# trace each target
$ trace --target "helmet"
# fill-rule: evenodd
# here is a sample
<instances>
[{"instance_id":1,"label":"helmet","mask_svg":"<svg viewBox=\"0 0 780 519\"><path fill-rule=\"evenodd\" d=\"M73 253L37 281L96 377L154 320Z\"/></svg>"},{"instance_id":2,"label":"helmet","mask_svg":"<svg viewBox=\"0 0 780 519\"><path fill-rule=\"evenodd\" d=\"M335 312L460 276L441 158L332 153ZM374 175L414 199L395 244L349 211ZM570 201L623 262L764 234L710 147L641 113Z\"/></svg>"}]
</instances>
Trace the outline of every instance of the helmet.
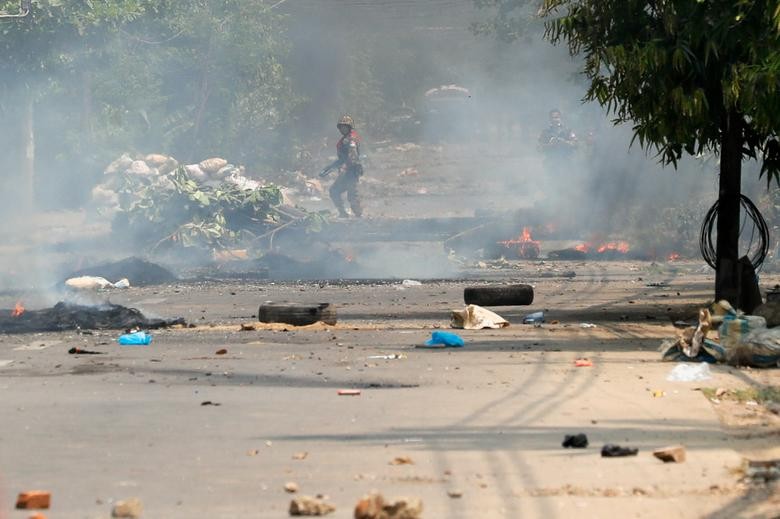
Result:
<instances>
[{"instance_id":1,"label":"helmet","mask_svg":"<svg viewBox=\"0 0 780 519\"><path fill-rule=\"evenodd\" d=\"M346 115L342 115L337 124L337 126L346 125L351 126L349 127L354 128L354 122L353 118L349 115L345 114Z\"/></svg>"}]
</instances>

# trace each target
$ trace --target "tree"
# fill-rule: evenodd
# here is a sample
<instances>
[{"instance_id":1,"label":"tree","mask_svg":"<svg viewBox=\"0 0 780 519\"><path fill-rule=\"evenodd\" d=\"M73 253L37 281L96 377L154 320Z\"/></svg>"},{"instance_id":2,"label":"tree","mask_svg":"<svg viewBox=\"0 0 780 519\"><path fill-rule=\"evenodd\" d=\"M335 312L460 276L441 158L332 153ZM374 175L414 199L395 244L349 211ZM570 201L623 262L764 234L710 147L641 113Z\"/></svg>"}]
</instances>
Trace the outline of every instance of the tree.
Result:
<instances>
[{"instance_id":1,"label":"tree","mask_svg":"<svg viewBox=\"0 0 780 519\"><path fill-rule=\"evenodd\" d=\"M583 72L589 82L585 100L598 102L614 115L614 123L632 123L635 138L644 148L656 150L662 162L675 166L684 153L693 155L712 151L720 156L720 183L717 233L716 298L738 303L740 288L738 256L742 159L758 160L767 181L780 180L780 5L777 0L544 0L539 13L546 18L546 37L554 44L567 43L571 54L584 57ZM514 7L528 6L526 0L489 0Z\"/></svg>"}]
</instances>

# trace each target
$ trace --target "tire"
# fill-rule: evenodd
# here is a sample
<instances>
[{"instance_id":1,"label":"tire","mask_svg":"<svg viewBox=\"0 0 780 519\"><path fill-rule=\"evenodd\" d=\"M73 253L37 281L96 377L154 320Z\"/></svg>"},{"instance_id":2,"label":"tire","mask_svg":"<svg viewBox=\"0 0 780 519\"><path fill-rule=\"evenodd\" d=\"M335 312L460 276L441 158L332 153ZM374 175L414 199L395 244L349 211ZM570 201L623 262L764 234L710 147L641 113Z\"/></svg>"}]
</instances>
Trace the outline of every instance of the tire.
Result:
<instances>
[{"instance_id":1,"label":"tire","mask_svg":"<svg viewBox=\"0 0 780 519\"><path fill-rule=\"evenodd\" d=\"M288 303L270 303L260 305L258 312L258 321L266 323L283 323L298 326L303 326L312 324L320 321L330 325L335 325L337 321L337 316L336 309L328 303L310 304Z\"/></svg>"},{"instance_id":2,"label":"tire","mask_svg":"<svg viewBox=\"0 0 780 519\"><path fill-rule=\"evenodd\" d=\"M464 299L466 304L472 304L480 306L505 306L528 305L532 304L534 297L533 286L522 284L517 285L474 287L468 287L464 289Z\"/></svg>"}]
</instances>

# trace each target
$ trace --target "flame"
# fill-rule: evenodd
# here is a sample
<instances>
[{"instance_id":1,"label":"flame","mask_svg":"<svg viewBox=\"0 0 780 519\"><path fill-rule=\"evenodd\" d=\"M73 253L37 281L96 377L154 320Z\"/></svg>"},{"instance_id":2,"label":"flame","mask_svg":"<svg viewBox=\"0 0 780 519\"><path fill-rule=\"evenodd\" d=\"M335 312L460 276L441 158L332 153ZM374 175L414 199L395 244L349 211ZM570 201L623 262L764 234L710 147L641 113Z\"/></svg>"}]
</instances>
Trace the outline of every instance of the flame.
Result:
<instances>
[{"instance_id":1,"label":"flame","mask_svg":"<svg viewBox=\"0 0 780 519\"><path fill-rule=\"evenodd\" d=\"M611 242L601 245L597 250L598 253L603 253L607 251L616 251L626 254L629 250L629 243L622 241L618 242Z\"/></svg>"},{"instance_id":2,"label":"flame","mask_svg":"<svg viewBox=\"0 0 780 519\"><path fill-rule=\"evenodd\" d=\"M529 259L534 259L538 257L540 252L540 245L539 241L533 240L531 230L529 227L524 227L521 234L518 238L497 242L507 248L517 246L517 253L520 258Z\"/></svg>"},{"instance_id":3,"label":"flame","mask_svg":"<svg viewBox=\"0 0 780 519\"><path fill-rule=\"evenodd\" d=\"M590 249L590 248L589 244L582 244L575 246L575 250L585 253L587 253Z\"/></svg>"},{"instance_id":4,"label":"flame","mask_svg":"<svg viewBox=\"0 0 780 519\"><path fill-rule=\"evenodd\" d=\"M680 259L680 254L675 252L673 252L669 254L667 258L667 261L671 262Z\"/></svg>"},{"instance_id":5,"label":"flame","mask_svg":"<svg viewBox=\"0 0 780 519\"><path fill-rule=\"evenodd\" d=\"M25 311L25 309L20 300L15 305L14 309L12 310L11 315L13 317L18 317L22 315Z\"/></svg>"}]
</instances>

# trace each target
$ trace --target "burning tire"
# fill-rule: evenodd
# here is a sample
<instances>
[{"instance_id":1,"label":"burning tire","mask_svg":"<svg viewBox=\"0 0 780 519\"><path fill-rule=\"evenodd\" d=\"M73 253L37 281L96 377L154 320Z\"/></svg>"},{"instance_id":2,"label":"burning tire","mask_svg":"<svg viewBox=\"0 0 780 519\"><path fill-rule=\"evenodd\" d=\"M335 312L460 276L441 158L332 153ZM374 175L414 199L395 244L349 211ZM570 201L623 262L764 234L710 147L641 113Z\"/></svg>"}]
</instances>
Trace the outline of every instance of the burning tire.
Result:
<instances>
[{"instance_id":1,"label":"burning tire","mask_svg":"<svg viewBox=\"0 0 780 519\"><path fill-rule=\"evenodd\" d=\"M303 326L313 324L320 321L326 324L335 325L337 321L337 316L336 309L328 303L310 304L286 303L270 303L260 305L258 312L258 321L266 323L283 323L298 326Z\"/></svg>"},{"instance_id":2,"label":"burning tire","mask_svg":"<svg viewBox=\"0 0 780 519\"><path fill-rule=\"evenodd\" d=\"M528 305L532 304L534 296L533 287L525 284L516 284L518 285L475 287L468 287L464 289L464 299L466 304L474 304L480 306L505 306Z\"/></svg>"}]
</instances>

